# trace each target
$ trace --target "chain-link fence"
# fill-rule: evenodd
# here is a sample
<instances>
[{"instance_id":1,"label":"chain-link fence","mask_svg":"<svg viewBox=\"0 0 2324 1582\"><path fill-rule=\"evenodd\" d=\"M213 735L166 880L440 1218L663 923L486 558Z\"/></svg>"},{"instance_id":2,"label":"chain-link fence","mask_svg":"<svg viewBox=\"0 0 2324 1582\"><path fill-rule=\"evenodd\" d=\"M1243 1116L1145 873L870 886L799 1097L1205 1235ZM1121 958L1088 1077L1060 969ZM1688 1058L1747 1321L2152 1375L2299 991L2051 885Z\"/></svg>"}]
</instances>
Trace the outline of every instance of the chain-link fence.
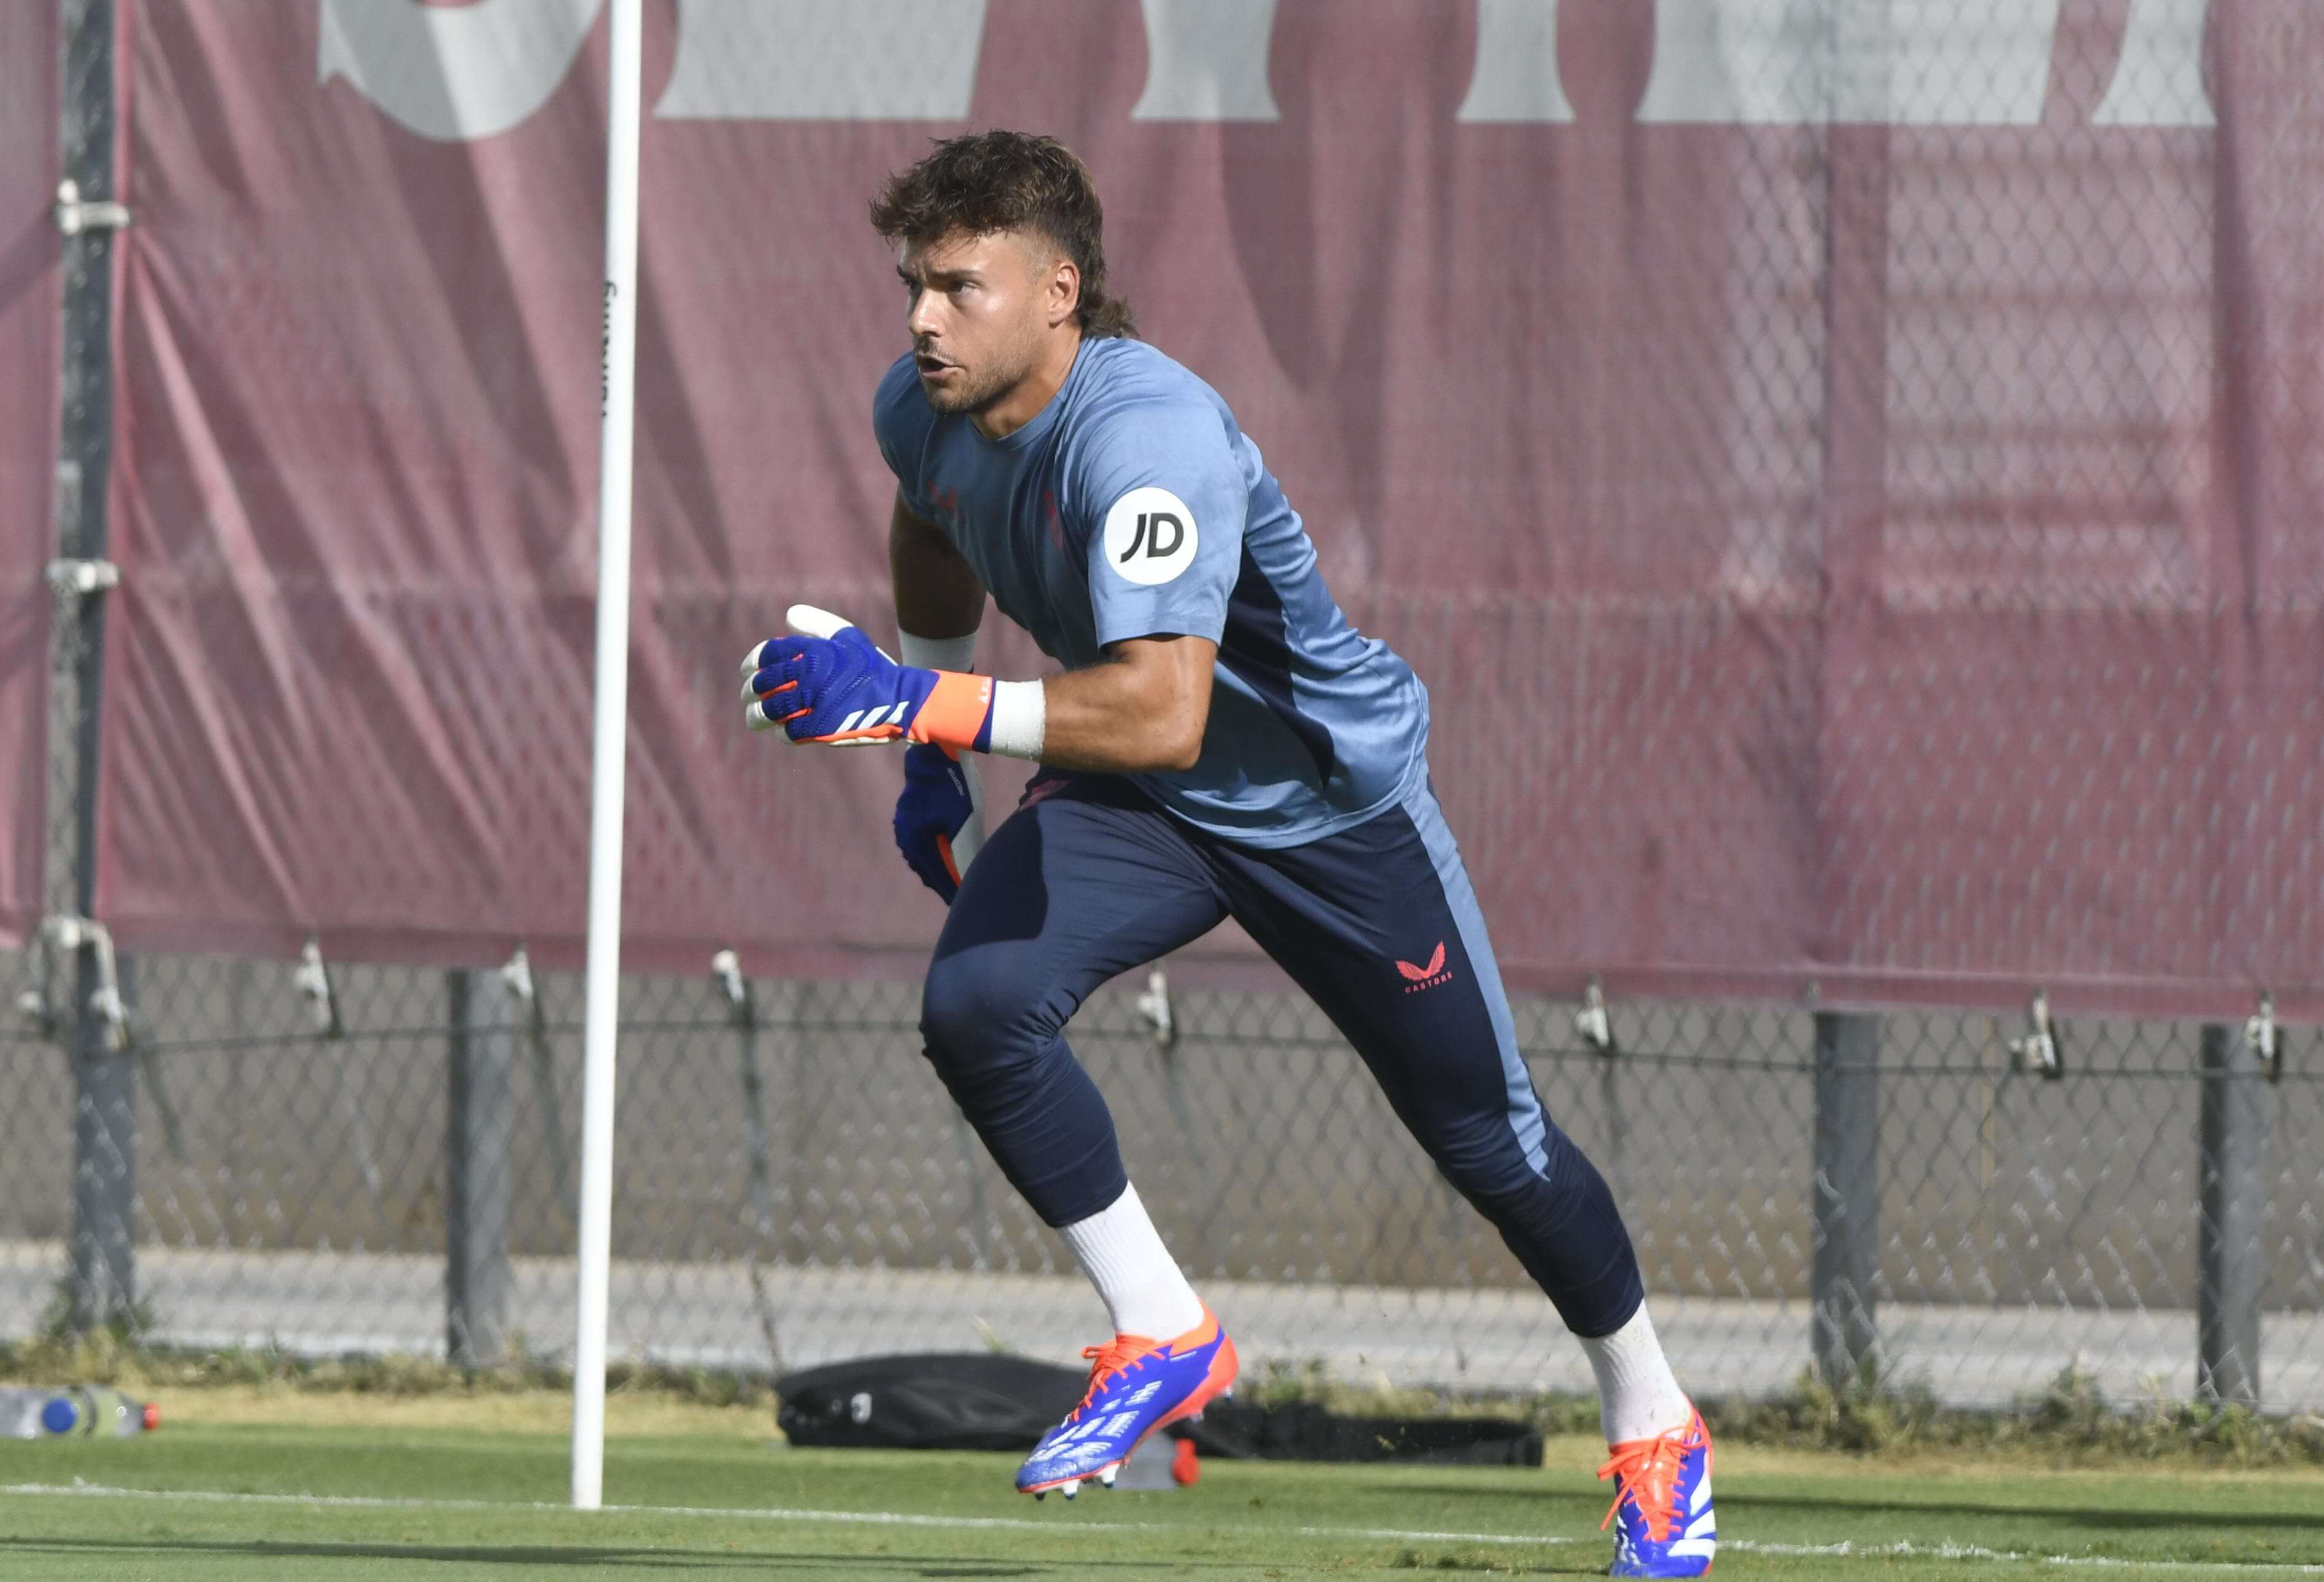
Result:
<instances>
[{"instance_id":1,"label":"chain-link fence","mask_svg":"<svg viewBox=\"0 0 2324 1582\"><path fill-rule=\"evenodd\" d=\"M2293 1049L2277 1081L2232 1028L2230 1087L2256 1098L2260 1126L2205 1154L2201 1027L2095 1021L2055 1027L2056 1075L2028 1064L2024 1028L1987 1016L1884 1016L1870 1071L1832 1063L1833 1029L1877 1025L1804 1010L1610 1006L1611 1053L1577 1034L1572 1004L1520 1001L1519 1036L1547 1105L1613 1182L1641 1253L1658 1321L1692 1386L1707 1394L1780 1392L1813 1359L1817 1310L1845 1302L1846 1268L1819 1276L1818 1243L1864 1237L1881 1371L1959 1403L2004 1403L2076 1365L2118 1400L2196 1395L2199 1312L2233 1293L2204 1292L2206 1175L2253 1170L2260 1201L2232 1205L2230 1261L2256 1262L2261 1399L2275 1409L2324 1407L2324 1169L2310 1145L2324 1121L2324 1082ZM339 968L317 977L248 961L159 957L134 970L135 1291L152 1338L173 1345L495 1357L570 1355L581 984L568 975ZM613 1353L756 1373L890 1348L1001 1347L1067 1358L1104 1320L1063 1249L1001 1179L919 1054L915 990L890 983L749 982L742 1002L710 975L627 982L618 1126ZM1132 1174L1171 1244L1259 1364L1323 1362L1349 1379L1487 1389L1588 1388L1588 1366L1487 1226L1434 1173L1332 1026L1295 996L1184 990L1124 981L1089 1005L1070 1036L1113 1105ZM20 1039L0 1048L11 1102L0 1115L0 1334L23 1334L63 1300L74 1171L74 1067L56 1047ZM1817 1197L1841 1187L1856 1230L1818 1228Z\"/></svg>"}]
</instances>

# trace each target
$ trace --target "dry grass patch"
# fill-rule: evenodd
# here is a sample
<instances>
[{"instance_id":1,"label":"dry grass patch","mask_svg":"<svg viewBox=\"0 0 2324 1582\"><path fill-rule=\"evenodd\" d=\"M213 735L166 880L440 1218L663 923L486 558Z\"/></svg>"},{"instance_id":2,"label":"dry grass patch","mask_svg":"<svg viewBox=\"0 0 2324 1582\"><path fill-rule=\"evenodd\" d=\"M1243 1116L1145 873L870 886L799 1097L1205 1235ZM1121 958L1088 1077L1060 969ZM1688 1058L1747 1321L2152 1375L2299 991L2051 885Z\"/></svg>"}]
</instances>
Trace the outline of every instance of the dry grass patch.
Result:
<instances>
[{"instance_id":1,"label":"dry grass patch","mask_svg":"<svg viewBox=\"0 0 2324 1582\"><path fill-rule=\"evenodd\" d=\"M341 1391L303 1390L272 1382L259 1384L166 1385L152 1388L152 1400L161 1409L163 1426L296 1426L563 1433L570 1429L570 1393L549 1389L472 1393L456 1390L401 1395ZM714 1405L659 1391L613 1392L606 1398L606 1431L609 1437L702 1435L747 1441L770 1441L779 1438L767 1406Z\"/></svg>"}]
</instances>

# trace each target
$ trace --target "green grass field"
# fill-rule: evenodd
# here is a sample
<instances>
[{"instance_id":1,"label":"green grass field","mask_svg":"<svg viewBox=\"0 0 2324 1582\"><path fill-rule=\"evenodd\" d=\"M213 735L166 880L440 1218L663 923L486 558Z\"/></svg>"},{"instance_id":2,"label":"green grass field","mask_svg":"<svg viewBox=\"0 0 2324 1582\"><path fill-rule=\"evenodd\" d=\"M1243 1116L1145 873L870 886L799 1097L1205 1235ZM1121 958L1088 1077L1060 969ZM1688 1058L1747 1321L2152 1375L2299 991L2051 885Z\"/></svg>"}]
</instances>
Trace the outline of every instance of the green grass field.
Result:
<instances>
[{"instance_id":1,"label":"green grass field","mask_svg":"<svg viewBox=\"0 0 2324 1582\"><path fill-rule=\"evenodd\" d=\"M728 1417L711 1428L616 1438L608 1443L605 1511L565 1510L567 1449L555 1431L461 1429L438 1422L180 1422L137 1441L0 1444L0 1577L14 1582L266 1579L329 1582L668 1578L690 1575L852 1579L955 1577L1355 1577L1441 1574L1570 1576L1600 1571L1607 1555L1591 1443L1555 1439L1545 1470L1410 1468L1211 1462L1196 1488L1158 1494L1091 1493L1036 1504L1010 1492L1008 1456L807 1451L781 1448ZM2162 1577L2324 1574L2324 1476L2317 1473L2091 1472L1921 1457L1891 1462L1743 1449L1723 1453L1717 1473L1722 1577L1983 1578L2080 1566Z\"/></svg>"}]
</instances>

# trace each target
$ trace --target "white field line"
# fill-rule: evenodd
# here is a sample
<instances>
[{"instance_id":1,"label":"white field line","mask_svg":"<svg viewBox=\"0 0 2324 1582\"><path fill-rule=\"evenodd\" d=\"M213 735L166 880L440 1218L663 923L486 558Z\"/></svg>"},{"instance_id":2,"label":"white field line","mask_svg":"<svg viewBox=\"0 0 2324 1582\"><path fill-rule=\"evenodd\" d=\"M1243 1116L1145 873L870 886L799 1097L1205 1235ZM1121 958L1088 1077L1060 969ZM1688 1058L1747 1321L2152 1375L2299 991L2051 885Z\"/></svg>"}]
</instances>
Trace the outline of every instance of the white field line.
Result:
<instances>
[{"instance_id":1,"label":"white field line","mask_svg":"<svg viewBox=\"0 0 2324 1582\"><path fill-rule=\"evenodd\" d=\"M607 1504L600 1508L607 1513L960 1530L993 1530L1058 1532L1235 1534L1249 1529L1207 1528L1181 1524L932 1515L899 1513L805 1509ZM558 1503L147 1489L97 1485L77 1480L71 1485L0 1485L0 1495L75 1496L143 1499L221 1504L264 1504L330 1508L483 1512L573 1513L572 1505ZM1327 1538L1548 1546L1581 1541L1571 1537L1392 1529L1304 1527L1288 1530L1297 1535Z\"/></svg>"},{"instance_id":2,"label":"white field line","mask_svg":"<svg viewBox=\"0 0 2324 1582\"><path fill-rule=\"evenodd\" d=\"M1746 1540L1721 1540L1722 1550L1806 1558L1914 1558L2158 1572L2205 1572L2281 1576L2324 1575L2324 1564L2150 1559L1996 1550L1981 1545L1916 1542L1796 1544ZM808 1509L607 1504L604 1513L973 1531L996 1530L1061 1533L1091 1532L1232 1536L1251 1530L1160 1523L1057 1521ZM123 1498L219 1504L392 1510L573 1513L570 1505L554 1503L147 1489L91 1484L77 1479L70 1485L21 1484L0 1485L0 1495ZM1584 1541L1565 1536L1309 1526L1287 1530L1300 1537L1551 1546Z\"/></svg>"}]
</instances>

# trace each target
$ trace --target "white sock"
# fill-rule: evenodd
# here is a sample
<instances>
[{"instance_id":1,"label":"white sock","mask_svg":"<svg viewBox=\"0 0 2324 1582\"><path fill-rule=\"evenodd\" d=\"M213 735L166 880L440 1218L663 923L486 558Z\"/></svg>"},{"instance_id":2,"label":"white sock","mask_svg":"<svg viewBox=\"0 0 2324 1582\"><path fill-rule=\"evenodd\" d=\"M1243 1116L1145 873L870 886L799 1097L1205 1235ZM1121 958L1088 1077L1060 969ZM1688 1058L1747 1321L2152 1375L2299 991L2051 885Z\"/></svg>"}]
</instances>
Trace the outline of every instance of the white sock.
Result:
<instances>
[{"instance_id":1,"label":"white sock","mask_svg":"<svg viewBox=\"0 0 2324 1582\"><path fill-rule=\"evenodd\" d=\"M1168 1341L1203 1323L1203 1305L1163 1243L1131 1184L1109 1208L1059 1230L1108 1308L1117 1332Z\"/></svg>"},{"instance_id":2,"label":"white sock","mask_svg":"<svg viewBox=\"0 0 2324 1582\"><path fill-rule=\"evenodd\" d=\"M1693 1408L1669 1367L1644 1303L1631 1319L1611 1335L1581 1340L1595 1372L1601 1404L1601 1427L1609 1445L1651 1437L1689 1424Z\"/></svg>"}]
</instances>

